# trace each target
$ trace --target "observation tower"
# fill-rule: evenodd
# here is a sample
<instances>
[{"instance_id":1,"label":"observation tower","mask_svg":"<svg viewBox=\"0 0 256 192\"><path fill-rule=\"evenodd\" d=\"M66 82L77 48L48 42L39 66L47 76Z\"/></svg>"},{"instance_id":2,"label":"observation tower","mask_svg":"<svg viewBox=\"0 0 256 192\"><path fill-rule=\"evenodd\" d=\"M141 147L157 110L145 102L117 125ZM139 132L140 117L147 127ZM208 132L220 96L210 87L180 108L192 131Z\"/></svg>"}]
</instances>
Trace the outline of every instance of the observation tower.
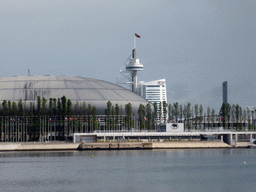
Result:
<instances>
[{"instance_id":1,"label":"observation tower","mask_svg":"<svg viewBox=\"0 0 256 192\"><path fill-rule=\"evenodd\" d=\"M138 58L137 60L136 57L136 49L135 47L132 51L132 58L129 59L130 62L126 65L126 71L130 73L131 74L132 88L132 92L138 93L137 92L137 71L142 71L143 69L143 64L140 63Z\"/></svg>"},{"instance_id":2,"label":"observation tower","mask_svg":"<svg viewBox=\"0 0 256 192\"><path fill-rule=\"evenodd\" d=\"M120 70L120 74L122 75L122 79L118 76L117 80L117 84L131 84L132 86L132 92L137 93L138 93L137 86L137 71L141 71L143 70L143 66L136 57L136 37L139 38L141 37L139 35L135 33L134 40L134 48L132 49L132 53L128 58L123 66ZM126 78L126 82L122 82L122 80ZM127 81L128 79L128 83Z\"/></svg>"}]
</instances>

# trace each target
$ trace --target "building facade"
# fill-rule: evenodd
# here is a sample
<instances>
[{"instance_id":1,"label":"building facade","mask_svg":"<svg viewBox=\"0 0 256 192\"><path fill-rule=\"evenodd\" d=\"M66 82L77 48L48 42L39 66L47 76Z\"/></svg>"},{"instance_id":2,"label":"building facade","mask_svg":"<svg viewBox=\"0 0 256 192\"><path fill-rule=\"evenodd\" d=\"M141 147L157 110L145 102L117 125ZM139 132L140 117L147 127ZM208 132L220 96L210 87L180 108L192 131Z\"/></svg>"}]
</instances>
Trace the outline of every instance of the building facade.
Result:
<instances>
[{"instance_id":1,"label":"building facade","mask_svg":"<svg viewBox=\"0 0 256 192\"><path fill-rule=\"evenodd\" d=\"M151 103L157 103L158 105L158 112L157 119L160 120L166 120L162 117L164 117L163 112L163 104L164 100L167 104L167 96L166 87L166 83L165 79L158 79L160 80L156 80L148 82L141 81L139 82L138 93L140 95L144 98ZM166 116L168 114L167 112Z\"/></svg>"}]
</instances>

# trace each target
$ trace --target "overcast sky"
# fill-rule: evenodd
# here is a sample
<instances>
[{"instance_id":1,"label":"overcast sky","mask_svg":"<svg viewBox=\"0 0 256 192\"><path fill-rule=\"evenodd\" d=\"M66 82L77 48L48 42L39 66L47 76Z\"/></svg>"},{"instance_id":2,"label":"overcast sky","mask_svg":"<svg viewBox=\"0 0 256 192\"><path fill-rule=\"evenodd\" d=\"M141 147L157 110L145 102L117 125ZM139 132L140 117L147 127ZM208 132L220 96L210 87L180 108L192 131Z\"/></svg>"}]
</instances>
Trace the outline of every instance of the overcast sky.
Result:
<instances>
[{"instance_id":1,"label":"overcast sky","mask_svg":"<svg viewBox=\"0 0 256 192\"><path fill-rule=\"evenodd\" d=\"M178 102L183 105L188 102L201 104L205 107L213 107L218 111L222 102L222 81L228 81L228 102L232 104L238 104L244 107L255 105L256 45L256 1L236 0L149 0L143 1L94 0L0 0L0 38L1 44L0 49L1 77L18 76L26 76L29 68L32 75L56 75L81 76L99 79L115 83L120 69L131 52L134 42L134 31L142 37L136 41L137 57L144 66L144 71L138 73L138 81L148 81L165 78L167 85L168 103Z\"/></svg>"}]
</instances>

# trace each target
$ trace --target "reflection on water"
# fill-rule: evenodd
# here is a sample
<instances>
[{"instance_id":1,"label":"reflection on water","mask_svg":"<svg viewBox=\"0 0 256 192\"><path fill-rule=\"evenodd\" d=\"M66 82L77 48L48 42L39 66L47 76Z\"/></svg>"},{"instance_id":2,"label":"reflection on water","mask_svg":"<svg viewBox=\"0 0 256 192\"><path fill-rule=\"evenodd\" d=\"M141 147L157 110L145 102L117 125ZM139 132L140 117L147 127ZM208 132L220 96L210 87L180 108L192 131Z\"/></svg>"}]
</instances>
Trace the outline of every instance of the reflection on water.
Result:
<instances>
[{"instance_id":1,"label":"reflection on water","mask_svg":"<svg viewBox=\"0 0 256 192\"><path fill-rule=\"evenodd\" d=\"M0 185L2 190L11 191L15 191L19 190L24 191L246 191L255 191L256 185L254 181L256 174L256 150L250 149L173 149L169 150L138 150L88 151L69 151L29 152L4 152L0 153Z\"/></svg>"}]
</instances>

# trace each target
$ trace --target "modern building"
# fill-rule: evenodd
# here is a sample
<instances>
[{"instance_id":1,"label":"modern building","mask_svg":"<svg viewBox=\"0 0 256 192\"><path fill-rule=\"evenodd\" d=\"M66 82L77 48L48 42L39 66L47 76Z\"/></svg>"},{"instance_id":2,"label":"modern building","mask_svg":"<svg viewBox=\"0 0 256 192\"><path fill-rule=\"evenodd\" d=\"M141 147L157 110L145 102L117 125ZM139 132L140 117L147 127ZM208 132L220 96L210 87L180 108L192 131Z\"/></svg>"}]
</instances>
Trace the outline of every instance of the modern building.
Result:
<instances>
[{"instance_id":1,"label":"modern building","mask_svg":"<svg viewBox=\"0 0 256 192\"><path fill-rule=\"evenodd\" d=\"M228 101L228 88L227 81L225 81L225 83L224 81L222 85L223 95L223 103L226 103L227 105Z\"/></svg>"},{"instance_id":2,"label":"modern building","mask_svg":"<svg viewBox=\"0 0 256 192\"><path fill-rule=\"evenodd\" d=\"M22 76L20 77L6 77L0 78L0 103L4 100L17 102L21 99L28 107L30 104L30 102L36 104L37 96L43 97L48 100L51 98L60 98L65 95L67 99L70 99L74 105L78 100L79 104L84 102L88 105L89 104L96 107L99 116L105 114L106 105L108 101L111 101L112 105L118 104L123 110L123 114L125 114L125 105L131 102L133 111L136 115L140 104L146 105L148 101L136 94L118 85L101 80L83 77L55 76Z\"/></svg>"},{"instance_id":3,"label":"modern building","mask_svg":"<svg viewBox=\"0 0 256 192\"><path fill-rule=\"evenodd\" d=\"M158 105L161 104L161 117L163 117L163 104L164 100L167 104L166 82L165 79L158 79L160 80L156 80L148 82L140 81L139 84L139 89L138 94L142 96L144 98L151 103L157 103ZM160 106L158 106L158 109L160 109ZM159 118L159 114L158 116L158 120L160 120Z\"/></svg>"}]
</instances>

